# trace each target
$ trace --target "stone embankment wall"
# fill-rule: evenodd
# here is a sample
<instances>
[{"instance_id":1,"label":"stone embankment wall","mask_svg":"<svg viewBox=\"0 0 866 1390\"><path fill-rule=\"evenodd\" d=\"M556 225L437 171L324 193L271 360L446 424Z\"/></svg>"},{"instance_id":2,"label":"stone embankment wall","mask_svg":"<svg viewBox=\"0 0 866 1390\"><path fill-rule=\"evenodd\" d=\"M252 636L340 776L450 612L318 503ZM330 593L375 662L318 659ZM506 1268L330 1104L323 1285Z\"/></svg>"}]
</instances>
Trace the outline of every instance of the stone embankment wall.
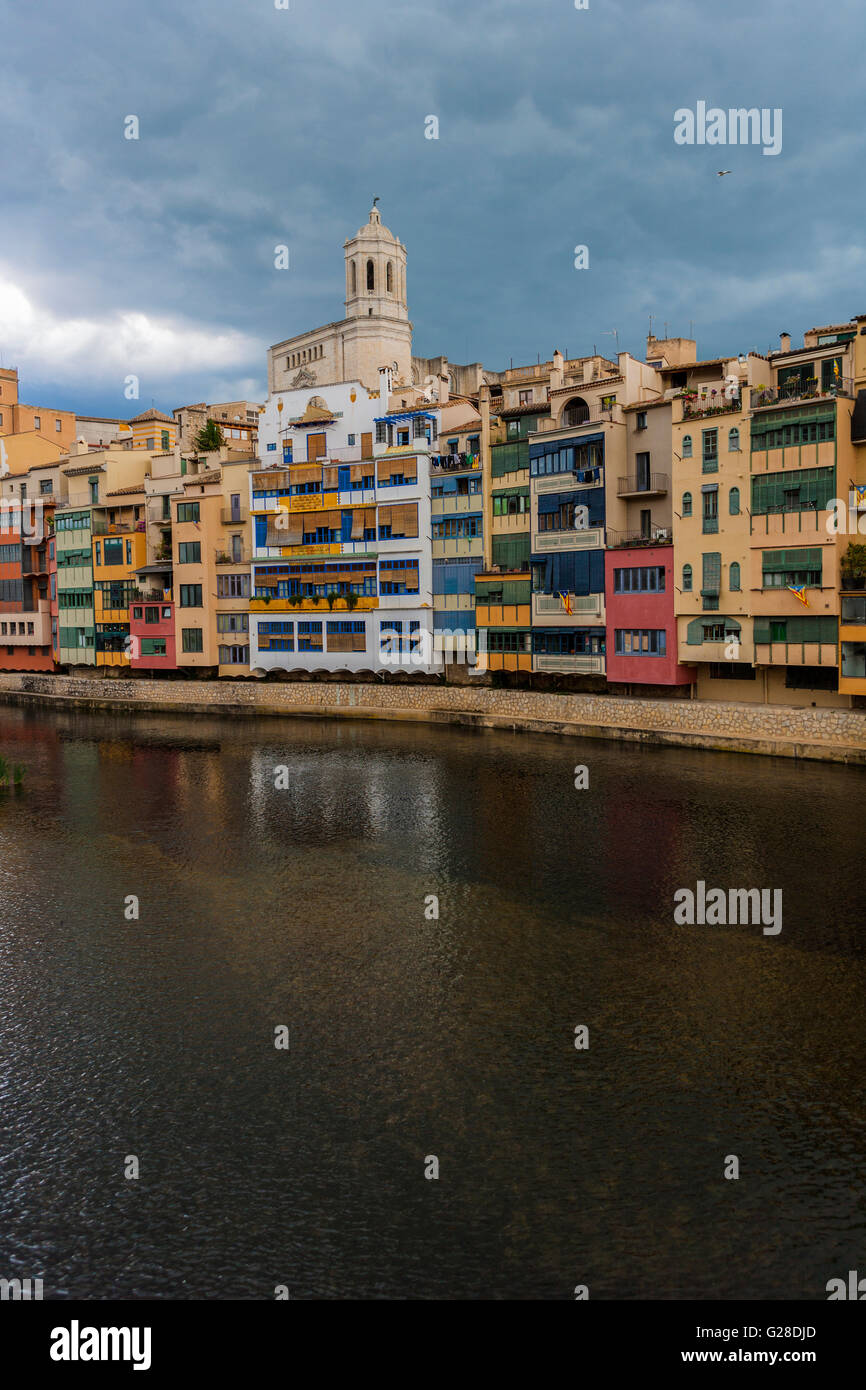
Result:
<instances>
[{"instance_id":1,"label":"stone embankment wall","mask_svg":"<svg viewBox=\"0 0 866 1390\"><path fill-rule=\"evenodd\" d=\"M588 694L558 694L435 685L344 684L331 682L273 683L124 680L0 672L0 702L58 707L204 714L245 713L252 715L398 719L607 738L866 764L866 711L675 700L655 700Z\"/></svg>"}]
</instances>

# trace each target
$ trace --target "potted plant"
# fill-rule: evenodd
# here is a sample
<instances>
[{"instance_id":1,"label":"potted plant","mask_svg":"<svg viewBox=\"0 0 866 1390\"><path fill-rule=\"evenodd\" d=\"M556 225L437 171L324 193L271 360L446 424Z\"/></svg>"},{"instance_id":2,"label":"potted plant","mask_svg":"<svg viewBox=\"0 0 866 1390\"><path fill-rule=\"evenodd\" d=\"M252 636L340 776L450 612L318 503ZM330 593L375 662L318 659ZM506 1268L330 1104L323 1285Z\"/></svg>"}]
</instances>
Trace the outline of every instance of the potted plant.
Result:
<instances>
[{"instance_id":1,"label":"potted plant","mask_svg":"<svg viewBox=\"0 0 866 1390\"><path fill-rule=\"evenodd\" d=\"M866 544L858 544L850 542L846 551L841 558L840 566L843 587L850 589L866 589Z\"/></svg>"},{"instance_id":2,"label":"potted plant","mask_svg":"<svg viewBox=\"0 0 866 1390\"><path fill-rule=\"evenodd\" d=\"M350 590L345 597L347 611L351 612L356 609L358 601L358 597L354 592Z\"/></svg>"}]
</instances>

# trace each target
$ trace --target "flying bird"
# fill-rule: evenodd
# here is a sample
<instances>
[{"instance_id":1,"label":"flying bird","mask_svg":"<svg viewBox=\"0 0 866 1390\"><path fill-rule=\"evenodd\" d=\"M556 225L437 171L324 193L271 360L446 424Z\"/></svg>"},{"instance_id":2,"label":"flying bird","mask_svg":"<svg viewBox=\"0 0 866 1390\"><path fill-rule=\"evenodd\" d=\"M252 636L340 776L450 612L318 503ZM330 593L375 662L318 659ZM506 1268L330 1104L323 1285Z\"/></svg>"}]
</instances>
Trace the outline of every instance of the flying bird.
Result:
<instances>
[{"instance_id":1,"label":"flying bird","mask_svg":"<svg viewBox=\"0 0 866 1390\"><path fill-rule=\"evenodd\" d=\"M731 170L726 170L722 171L717 171L719 177L721 177L731 173Z\"/></svg>"}]
</instances>

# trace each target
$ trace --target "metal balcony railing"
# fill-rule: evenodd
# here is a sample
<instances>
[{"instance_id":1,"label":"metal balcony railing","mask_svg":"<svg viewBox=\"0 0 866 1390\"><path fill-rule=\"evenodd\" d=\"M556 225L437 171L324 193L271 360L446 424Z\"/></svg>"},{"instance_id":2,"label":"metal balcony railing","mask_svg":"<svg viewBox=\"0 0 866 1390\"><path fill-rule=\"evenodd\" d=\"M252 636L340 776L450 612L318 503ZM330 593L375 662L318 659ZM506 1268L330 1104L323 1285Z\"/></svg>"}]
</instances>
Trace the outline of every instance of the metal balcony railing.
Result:
<instances>
[{"instance_id":1,"label":"metal balcony railing","mask_svg":"<svg viewBox=\"0 0 866 1390\"><path fill-rule=\"evenodd\" d=\"M815 400L831 400L838 396L853 397L855 393L852 378L840 377L831 382L819 385L817 379L809 378L793 381L787 381L780 387L751 389L751 405L752 409L789 404L798 404Z\"/></svg>"},{"instance_id":2,"label":"metal balcony railing","mask_svg":"<svg viewBox=\"0 0 866 1390\"><path fill-rule=\"evenodd\" d=\"M246 507L242 507L238 512L230 508L224 508L221 512L221 523L225 526L239 526L248 524L249 520L249 513Z\"/></svg>"},{"instance_id":3,"label":"metal balcony railing","mask_svg":"<svg viewBox=\"0 0 866 1390\"><path fill-rule=\"evenodd\" d=\"M608 529L607 534L607 543L609 548L637 547L641 546L648 547L659 545L673 544L673 530L669 527L652 526L650 534L646 534L641 530L621 532Z\"/></svg>"},{"instance_id":4,"label":"metal balcony railing","mask_svg":"<svg viewBox=\"0 0 866 1390\"><path fill-rule=\"evenodd\" d=\"M251 549L247 546L243 546L238 549L215 548L215 562L217 566L228 565L249 564L251 559Z\"/></svg>"},{"instance_id":5,"label":"metal balcony railing","mask_svg":"<svg viewBox=\"0 0 866 1390\"><path fill-rule=\"evenodd\" d=\"M650 473L642 476L618 477L618 496L660 494L668 493L669 487L669 475L661 473Z\"/></svg>"}]
</instances>

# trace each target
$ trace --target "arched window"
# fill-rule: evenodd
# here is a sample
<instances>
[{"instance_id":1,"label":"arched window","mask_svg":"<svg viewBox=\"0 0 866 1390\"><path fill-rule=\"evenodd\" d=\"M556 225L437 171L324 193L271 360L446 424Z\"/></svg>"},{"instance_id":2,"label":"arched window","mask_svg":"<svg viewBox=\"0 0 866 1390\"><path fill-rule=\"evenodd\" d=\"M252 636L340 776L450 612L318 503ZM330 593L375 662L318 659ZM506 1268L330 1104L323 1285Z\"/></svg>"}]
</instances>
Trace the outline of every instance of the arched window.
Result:
<instances>
[{"instance_id":1,"label":"arched window","mask_svg":"<svg viewBox=\"0 0 866 1390\"><path fill-rule=\"evenodd\" d=\"M357 263L352 260L351 267L351 289L353 295L357 294Z\"/></svg>"},{"instance_id":2,"label":"arched window","mask_svg":"<svg viewBox=\"0 0 866 1390\"><path fill-rule=\"evenodd\" d=\"M740 436L738 427L732 427L728 433L728 447L729 451L736 452L740 452Z\"/></svg>"},{"instance_id":3,"label":"arched window","mask_svg":"<svg viewBox=\"0 0 866 1390\"><path fill-rule=\"evenodd\" d=\"M692 514L692 496L690 492L683 493L682 502L682 517L690 517Z\"/></svg>"},{"instance_id":4,"label":"arched window","mask_svg":"<svg viewBox=\"0 0 866 1390\"><path fill-rule=\"evenodd\" d=\"M372 259L368 259L366 270L366 286L368 291L371 292L375 289L375 274L374 263Z\"/></svg>"},{"instance_id":5,"label":"arched window","mask_svg":"<svg viewBox=\"0 0 866 1390\"><path fill-rule=\"evenodd\" d=\"M693 454L692 441L692 435L684 435L682 442L682 458L691 458Z\"/></svg>"},{"instance_id":6,"label":"arched window","mask_svg":"<svg viewBox=\"0 0 866 1390\"><path fill-rule=\"evenodd\" d=\"M729 587L731 591L740 591L741 587L740 570L740 565L736 562L732 562L729 567Z\"/></svg>"},{"instance_id":7,"label":"arched window","mask_svg":"<svg viewBox=\"0 0 866 1390\"><path fill-rule=\"evenodd\" d=\"M579 396L568 401L563 414L562 423L566 426L572 426L587 422L590 413L588 404Z\"/></svg>"},{"instance_id":8,"label":"arched window","mask_svg":"<svg viewBox=\"0 0 866 1390\"><path fill-rule=\"evenodd\" d=\"M691 565L687 564L683 566L682 575L682 586L683 592L692 592L693 582L693 573Z\"/></svg>"},{"instance_id":9,"label":"arched window","mask_svg":"<svg viewBox=\"0 0 866 1390\"><path fill-rule=\"evenodd\" d=\"M738 487L731 487L729 493L729 514L733 516L740 514L740 493Z\"/></svg>"},{"instance_id":10,"label":"arched window","mask_svg":"<svg viewBox=\"0 0 866 1390\"><path fill-rule=\"evenodd\" d=\"M386 274L386 287L388 293L393 293L393 266L392 262L388 262Z\"/></svg>"}]
</instances>

